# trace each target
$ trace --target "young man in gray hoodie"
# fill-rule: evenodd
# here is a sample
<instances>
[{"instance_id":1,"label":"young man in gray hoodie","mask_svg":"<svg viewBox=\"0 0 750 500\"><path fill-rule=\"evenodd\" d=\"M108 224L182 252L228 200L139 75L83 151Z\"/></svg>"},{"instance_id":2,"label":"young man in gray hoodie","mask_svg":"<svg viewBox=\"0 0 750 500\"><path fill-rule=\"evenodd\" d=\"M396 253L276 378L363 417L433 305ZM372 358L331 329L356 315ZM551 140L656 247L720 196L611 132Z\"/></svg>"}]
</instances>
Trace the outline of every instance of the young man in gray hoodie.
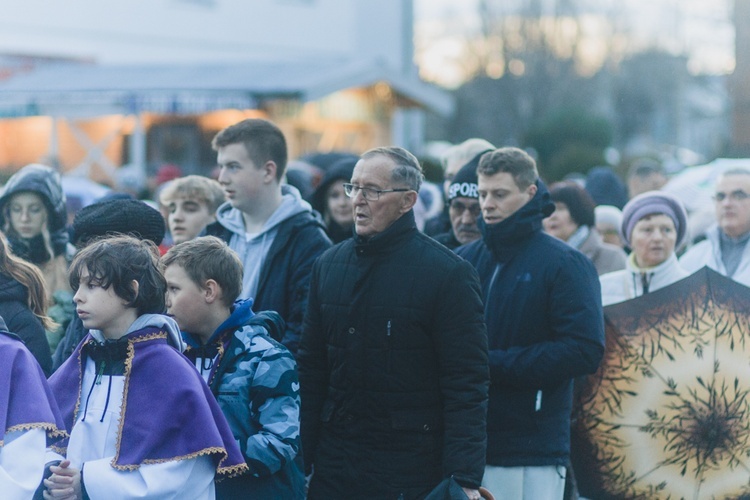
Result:
<instances>
[{"instance_id":1,"label":"young man in gray hoodie","mask_svg":"<svg viewBox=\"0 0 750 500\"><path fill-rule=\"evenodd\" d=\"M255 311L273 310L278 312L286 322L286 329L279 340L292 352L296 354L304 312L306 308L311 268L316 258L331 245L320 218L294 187L282 183L287 161L287 147L283 133L276 125L264 119L246 119L219 132L211 144L218 153L219 179L228 201L220 206L216 214L217 221L207 226L205 234L221 237L238 254L244 265L242 299L253 298Z\"/></svg>"}]
</instances>

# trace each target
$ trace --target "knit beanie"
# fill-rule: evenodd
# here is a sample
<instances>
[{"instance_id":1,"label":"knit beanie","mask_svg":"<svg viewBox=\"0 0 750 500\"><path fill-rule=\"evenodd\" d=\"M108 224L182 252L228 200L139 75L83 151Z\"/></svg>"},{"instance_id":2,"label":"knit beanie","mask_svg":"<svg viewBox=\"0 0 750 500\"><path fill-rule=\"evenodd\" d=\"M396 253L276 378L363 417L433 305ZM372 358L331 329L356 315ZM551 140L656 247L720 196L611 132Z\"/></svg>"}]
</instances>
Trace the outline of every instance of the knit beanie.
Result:
<instances>
[{"instance_id":1,"label":"knit beanie","mask_svg":"<svg viewBox=\"0 0 750 500\"><path fill-rule=\"evenodd\" d=\"M630 245L630 239L632 231L637 222L648 215L662 214L668 216L673 220L677 234L677 238L675 248L679 248L685 239L687 226L687 214L683 204L675 197L662 191L651 191L641 194L633 198L624 206L622 215L621 234L624 240Z\"/></svg>"},{"instance_id":2,"label":"knit beanie","mask_svg":"<svg viewBox=\"0 0 750 500\"><path fill-rule=\"evenodd\" d=\"M627 189L626 185L620 179L611 167L600 166L592 168L587 175L585 183L585 188L589 193L594 201L598 205L612 205L622 209L628 200Z\"/></svg>"},{"instance_id":3,"label":"knit beanie","mask_svg":"<svg viewBox=\"0 0 750 500\"><path fill-rule=\"evenodd\" d=\"M596 224L609 224L614 227L619 229L621 227L623 218L622 211L616 207L611 205L600 205L595 207L595 220Z\"/></svg>"},{"instance_id":4,"label":"knit beanie","mask_svg":"<svg viewBox=\"0 0 750 500\"><path fill-rule=\"evenodd\" d=\"M477 183L478 181L477 170L481 156L490 149L479 153L460 169L456 174L449 186L448 193L448 203L457 197L478 198L478 188Z\"/></svg>"},{"instance_id":5,"label":"knit beanie","mask_svg":"<svg viewBox=\"0 0 750 500\"><path fill-rule=\"evenodd\" d=\"M161 243L165 233L165 221L160 212L141 201L133 199L111 199L86 206L77 212L72 223L72 240L76 247L84 247L91 239L110 234L128 234L144 240L150 240L157 245Z\"/></svg>"}]
</instances>

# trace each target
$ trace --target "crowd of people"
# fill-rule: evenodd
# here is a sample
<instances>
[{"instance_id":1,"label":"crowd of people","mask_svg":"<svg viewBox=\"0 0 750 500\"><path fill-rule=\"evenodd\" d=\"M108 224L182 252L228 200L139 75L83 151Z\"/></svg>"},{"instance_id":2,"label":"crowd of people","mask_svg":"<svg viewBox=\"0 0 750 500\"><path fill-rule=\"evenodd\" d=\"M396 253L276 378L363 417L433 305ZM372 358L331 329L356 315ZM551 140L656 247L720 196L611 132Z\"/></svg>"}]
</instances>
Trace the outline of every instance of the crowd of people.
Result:
<instances>
[{"instance_id":1,"label":"crowd of people","mask_svg":"<svg viewBox=\"0 0 750 500\"><path fill-rule=\"evenodd\" d=\"M418 220L423 171L418 159L403 147L380 147L331 161L314 184L296 187L286 181L288 154L283 132L269 120L247 119L224 129L213 138L219 177L181 176L167 182L158 193L158 206L112 193L68 217L59 172L41 165L27 165L9 178L0 195L0 481L3 499L222 498L384 498L559 499L576 497L570 445L575 380L597 371L605 351L603 307L655 292L706 266L750 287L750 170L728 169L717 179L714 196L716 224L703 235L690 234L689 215L680 199L660 190L667 179L657 162L638 161L629 172L627 187L609 168L594 169L587 178L544 185L534 159L523 150L472 139L448 149L443 159L445 210L429 221Z\"/></svg>"}]
</instances>

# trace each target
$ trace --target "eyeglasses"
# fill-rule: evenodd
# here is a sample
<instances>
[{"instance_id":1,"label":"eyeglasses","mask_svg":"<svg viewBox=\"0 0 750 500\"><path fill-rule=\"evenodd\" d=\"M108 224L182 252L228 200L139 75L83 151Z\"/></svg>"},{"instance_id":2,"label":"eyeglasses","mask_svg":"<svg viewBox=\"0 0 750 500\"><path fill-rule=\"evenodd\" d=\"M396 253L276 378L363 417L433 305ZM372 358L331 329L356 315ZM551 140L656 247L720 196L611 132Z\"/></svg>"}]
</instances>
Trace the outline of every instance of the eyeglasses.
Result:
<instances>
[{"instance_id":1,"label":"eyeglasses","mask_svg":"<svg viewBox=\"0 0 750 500\"><path fill-rule=\"evenodd\" d=\"M397 192L404 192L411 191L411 189L405 188L390 189L384 190L369 188L348 183L344 183L343 185L346 196L352 198L356 197L357 193L361 191L365 200L371 201L375 201L379 200L380 195L384 193Z\"/></svg>"},{"instance_id":2,"label":"eyeglasses","mask_svg":"<svg viewBox=\"0 0 750 500\"><path fill-rule=\"evenodd\" d=\"M468 210L472 216L477 217L481 214L481 208L479 203L469 204L467 205L459 201L454 200L449 203L449 209L461 214Z\"/></svg>"},{"instance_id":3,"label":"eyeglasses","mask_svg":"<svg viewBox=\"0 0 750 500\"><path fill-rule=\"evenodd\" d=\"M714 193L713 199L717 202L721 202L728 198L734 201L743 201L749 198L750 194L742 190L736 190L729 193L720 192Z\"/></svg>"}]
</instances>

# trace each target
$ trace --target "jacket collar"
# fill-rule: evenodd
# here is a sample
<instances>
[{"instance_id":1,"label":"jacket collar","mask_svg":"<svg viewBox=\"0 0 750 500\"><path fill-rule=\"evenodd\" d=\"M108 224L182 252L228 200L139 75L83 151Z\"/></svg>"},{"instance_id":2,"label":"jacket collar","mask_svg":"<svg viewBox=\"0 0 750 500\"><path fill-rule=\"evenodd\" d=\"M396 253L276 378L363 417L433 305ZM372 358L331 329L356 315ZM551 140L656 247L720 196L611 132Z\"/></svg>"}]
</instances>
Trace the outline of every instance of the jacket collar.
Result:
<instances>
[{"instance_id":1,"label":"jacket collar","mask_svg":"<svg viewBox=\"0 0 750 500\"><path fill-rule=\"evenodd\" d=\"M679 266L678 260L674 251L664 262L652 267L639 267L635 260L635 253L631 253L626 260L626 270L631 273L636 275L639 274L654 274L652 275L661 274L671 271Z\"/></svg>"},{"instance_id":2,"label":"jacket collar","mask_svg":"<svg viewBox=\"0 0 750 500\"><path fill-rule=\"evenodd\" d=\"M413 210L410 210L395 221L384 231L367 238L355 236L355 248L358 256L366 256L384 252L397 247L404 241L417 231Z\"/></svg>"},{"instance_id":3,"label":"jacket collar","mask_svg":"<svg viewBox=\"0 0 750 500\"><path fill-rule=\"evenodd\" d=\"M478 219L478 225L483 237L483 241L491 251L496 259L501 262L506 262L518 252L523 244L542 229L542 220L552 214L555 208L554 204L551 200L548 190L541 180L536 181L537 191L535 196L508 218L496 224L490 225L486 224L482 218Z\"/></svg>"}]
</instances>

